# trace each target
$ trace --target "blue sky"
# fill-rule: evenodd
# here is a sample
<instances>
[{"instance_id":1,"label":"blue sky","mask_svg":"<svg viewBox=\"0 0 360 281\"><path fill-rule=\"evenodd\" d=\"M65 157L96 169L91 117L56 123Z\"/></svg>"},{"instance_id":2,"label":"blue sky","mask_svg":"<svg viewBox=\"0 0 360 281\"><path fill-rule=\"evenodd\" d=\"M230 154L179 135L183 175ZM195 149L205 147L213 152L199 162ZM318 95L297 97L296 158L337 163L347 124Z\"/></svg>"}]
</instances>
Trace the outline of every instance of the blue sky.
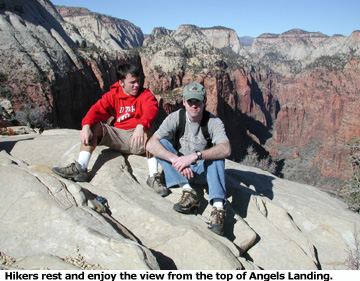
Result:
<instances>
[{"instance_id":1,"label":"blue sky","mask_svg":"<svg viewBox=\"0 0 360 281\"><path fill-rule=\"evenodd\" d=\"M61 5L75 7L84 7L95 12L127 20L142 29L143 33L150 34L154 27L164 27L175 31L182 24L191 24L201 27L223 26L235 30L239 36L248 36L257 37L264 33L271 33L280 34L294 28L299 28L311 32L321 32L327 35L341 34L348 36L355 30L360 30L360 0L254 0L183 0L179 1L173 0L84 0L49 0L55 5Z\"/></svg>"}]
</instances>

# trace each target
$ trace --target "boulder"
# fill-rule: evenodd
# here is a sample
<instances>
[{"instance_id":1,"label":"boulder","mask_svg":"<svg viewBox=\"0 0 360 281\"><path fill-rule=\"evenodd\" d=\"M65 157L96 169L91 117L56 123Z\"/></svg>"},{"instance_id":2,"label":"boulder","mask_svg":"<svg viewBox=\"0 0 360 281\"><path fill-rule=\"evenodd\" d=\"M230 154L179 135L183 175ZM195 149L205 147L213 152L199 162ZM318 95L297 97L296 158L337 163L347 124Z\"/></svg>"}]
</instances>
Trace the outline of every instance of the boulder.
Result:
<instances>
[{"instance_id":1,"label":"boulder","mask_svg":"<svg viewBox=\"0 0 360 281\"><path fill-rule=\"evenodd\" d=\"M219 236L207 229L207 221L212 207L208 203L207 186L195 186L201 196L201 205L197 215L183 215L172 210L172 206L179 198L182 190L173 187L169 196L162 198L146 185L148 172L146 158L142 155L125 155L102 146L97 147L92 156L89 167L89 182L82 183L69 181L52 174L50 167L66 165L77 159L79 148L79 130L56 129L45 131L41 134L6 136L0 137L0 181L1 197L0 217L2 224L0 231L0 253L12 258L12 262L5 263L4 268L27 269L140 269L223 270L246 269L288 270L293 269L347 269L347 261L360 237L356 231L360 226L359 216L349 211L344 203L313 187L281 179L261 170L226 160L226 170L229 207L227 213L224 237ZM107 199L107 204L98 203L97 196Z\"/></svg>"}]
</instances>

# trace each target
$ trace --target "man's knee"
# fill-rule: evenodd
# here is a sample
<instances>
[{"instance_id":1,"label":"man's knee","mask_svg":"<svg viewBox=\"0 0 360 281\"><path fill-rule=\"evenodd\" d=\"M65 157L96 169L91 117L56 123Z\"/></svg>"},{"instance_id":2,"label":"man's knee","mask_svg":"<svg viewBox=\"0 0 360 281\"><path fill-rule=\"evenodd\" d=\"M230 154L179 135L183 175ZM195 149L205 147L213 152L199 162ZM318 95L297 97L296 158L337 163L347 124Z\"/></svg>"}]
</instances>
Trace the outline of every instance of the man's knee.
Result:
<instances>
[{"instance_id":1,"label":"man's knee","mask_svg":"<svg viewBox=\"0 0 360 281\"><path fill-rule=\"evenodd\" d=\"M94 123L91 127L91 130L93 134L93 137L96 138L98 143L101 141L103 135L103 131L102 124L100 122L96 122L98 123Z\"/></svg>"},{"instance_id":2,"label":"man's knee","mask_svg":"<svg viewBox=\"0 0 360 281\"><path fill-rule=\"evenodd\" d=\"M102 133L102 126L100 122L98 122L94 123L91 127L92 132L95 136L95 134L98 135L100 133Z\"/></svg>"}]
</instances>

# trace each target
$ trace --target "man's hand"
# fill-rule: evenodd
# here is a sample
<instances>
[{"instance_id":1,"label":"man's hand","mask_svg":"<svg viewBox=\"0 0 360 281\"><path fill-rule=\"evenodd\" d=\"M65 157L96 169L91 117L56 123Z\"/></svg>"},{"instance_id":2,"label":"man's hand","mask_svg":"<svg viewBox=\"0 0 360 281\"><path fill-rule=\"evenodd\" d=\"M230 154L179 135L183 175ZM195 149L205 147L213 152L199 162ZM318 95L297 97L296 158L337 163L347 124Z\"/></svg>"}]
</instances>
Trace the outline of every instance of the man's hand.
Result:
<instances>
[{"instance_id":1,"label":"man's hand","mask_svg":"<svg viewBox=\"0 0 360 281\"><path fill-rule=\"evenodd\" d=\"M192 170L189 166L197 160L197 158L196 154L190 154L188 155L179 157L172 162L172 166L178 171L185 177L188 179L190 179L194 177L194 175Z\"/></svg>"},{"instance_id":2,"label":"man's hand","mask_svg":"<svg viewBox=\"0 0 360 281\"><path fill-rule=\"evenodd\" d=\"M138 148L142 145L144 144L144 132L143 125L139 124L138 124L135 129L133 135L131 139L131 148Z\"/></svg>"},{"instance_id":3,"label":"man's hand","mask_svg":"<svg viewBox=\"0 0 360 281\"><path fill-rule=\"evenodd\" d=\"M190 179L194 177L194 175L193 170L189 167L187 167L183 169L181 173L182 175L183 176L189 180Z\"/></svg>"},{"instance_id":4,"label":"man's hand","mask_svg":"<svg viewBox=\"0 0 360 281\"><path fill-rule=\"evenodd\" d=\"M90 142L93 137L93 134L91 130L90 125L84 125L81 131L80 135L80 139L81 143L85 145L89 145Z\"/></svg>"}]
</instances>

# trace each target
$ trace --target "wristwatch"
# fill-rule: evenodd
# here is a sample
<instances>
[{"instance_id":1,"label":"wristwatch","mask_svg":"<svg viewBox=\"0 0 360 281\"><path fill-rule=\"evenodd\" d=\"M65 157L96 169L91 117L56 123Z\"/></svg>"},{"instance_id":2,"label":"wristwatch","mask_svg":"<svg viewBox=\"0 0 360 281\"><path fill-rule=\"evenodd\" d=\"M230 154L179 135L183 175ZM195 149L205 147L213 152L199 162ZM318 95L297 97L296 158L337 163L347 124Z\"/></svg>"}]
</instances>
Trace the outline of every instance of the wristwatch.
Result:
<instances>
[{"instance_id":1,"label":"wristwatch","mask_svg":"<svg viewBox=\"0 0 360 281\"><path fill-rule=\"evenodd\" d=\"M200 151L196 151L196 153L199 161L200 160L202 159L202 153Z\"/></svg>"}]
</instances>

